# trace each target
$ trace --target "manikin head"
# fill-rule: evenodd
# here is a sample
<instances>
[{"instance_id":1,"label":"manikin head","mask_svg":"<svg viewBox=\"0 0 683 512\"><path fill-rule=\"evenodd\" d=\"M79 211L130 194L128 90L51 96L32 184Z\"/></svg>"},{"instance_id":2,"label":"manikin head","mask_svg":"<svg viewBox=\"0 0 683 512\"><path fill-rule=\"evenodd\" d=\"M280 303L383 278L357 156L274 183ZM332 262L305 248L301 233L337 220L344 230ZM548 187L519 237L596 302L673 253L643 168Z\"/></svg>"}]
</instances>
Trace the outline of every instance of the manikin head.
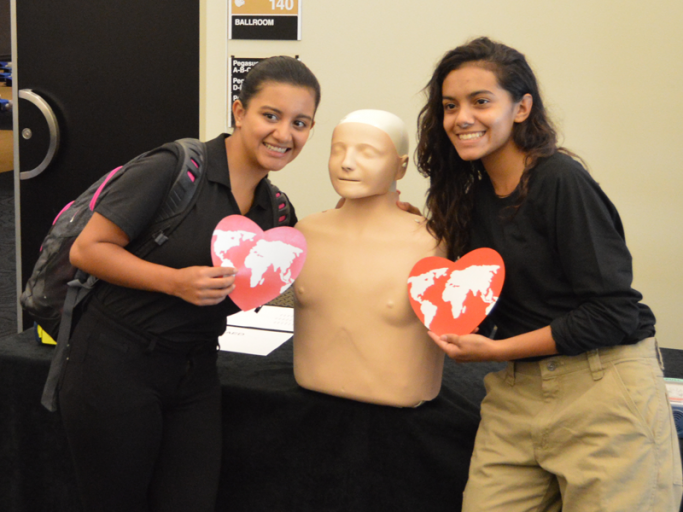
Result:
<instances>
[{"instance_id":1,"label":"manikin head","mask_svg":"<svg viewBox=\"0 0 683 512\"><path fill-rule=\"evenodd\" d=\"M394 114L379 110L358 110L347 115L339 123L333 132L329 168L330 178L333 186L339 195L348 199L356 199L385 194L395 190L395 182L404 176L408 163L408 135L403 121Z\"/></svg>"}]
</instances>

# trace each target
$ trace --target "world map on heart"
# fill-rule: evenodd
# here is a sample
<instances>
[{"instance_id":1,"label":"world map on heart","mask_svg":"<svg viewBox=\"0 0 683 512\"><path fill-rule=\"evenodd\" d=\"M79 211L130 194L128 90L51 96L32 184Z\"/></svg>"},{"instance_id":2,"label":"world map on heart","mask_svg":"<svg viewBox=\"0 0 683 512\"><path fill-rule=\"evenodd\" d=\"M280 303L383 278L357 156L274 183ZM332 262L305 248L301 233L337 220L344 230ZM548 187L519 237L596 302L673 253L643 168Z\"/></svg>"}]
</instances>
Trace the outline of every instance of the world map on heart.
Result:
<instances>
[{"instance_id":1,"label":"world map on heart","mask_svg":"<svg viewBox=\"0 0 683 512\"><path fill-rule=\"evenodd\" d=\"M280 293L284 292L293 282L291 267L295 259L302 254L303 250L288 244L278 241L269 241L261 239L252 246L244 260L244 267L251 271L250 282L250 287L254 288L264 283L264 276L269 269L277 273L281 285ZM216 237L215 247L217 255L220 259L222 267L235 267L235 263L230 260L230 249L238 247L241 243L253 241L255 237L254 233L242 231L227 231L217 230L213 232Z\"/></svg>"},{"instance_id":2,"label":"world map on heart","mask_svg":"<svg viewBox=\"0 0 683 512\"><path fill-rule=\"evenodd\" d=\"M212 259L215 266L236 268L235 289L230 295L231 299L244 311L260 306L280 295L292 285L303 265L306 253L306 244L303 235L296 229L289 227L279 227L264 232L257 224L243 216L233 215L221 220L214 231L212 238Z\"/></svg>"},{"instance_id":3,"label":"world map on heart","mask_svg":"<svg viewBox=\"0 0 683 512\"><path fill-rule=\"evenodd\" d=\"M448 333L461 335L471 333L491 311L499 297L505 274L503 261L499 254L491 249L478 249L467 254L454 263L444 258L431 257L421 260L413 268L408 279L409 298L414 310L427 328L438 334Z\"/></svg>"}]
</instances>

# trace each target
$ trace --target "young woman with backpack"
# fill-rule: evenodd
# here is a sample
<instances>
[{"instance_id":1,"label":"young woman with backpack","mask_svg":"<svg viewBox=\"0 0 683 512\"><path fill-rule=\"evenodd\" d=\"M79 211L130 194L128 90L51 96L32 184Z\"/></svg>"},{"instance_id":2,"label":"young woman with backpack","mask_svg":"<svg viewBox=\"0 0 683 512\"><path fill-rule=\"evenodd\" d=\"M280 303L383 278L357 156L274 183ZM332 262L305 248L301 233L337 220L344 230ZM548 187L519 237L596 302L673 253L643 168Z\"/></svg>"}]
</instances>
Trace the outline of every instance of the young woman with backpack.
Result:
<instances>
[{"instance_id":1,"label":"young woman with backpack","mask_svg":"<svg viewBox=\"0 0 683 512\"><path fill-rule=\"evenodd\" d=\"M234 269L211 266L210 244L213 231L220 219L232 214L244 214L265 230L274 227L275 208L266 178L270 172L282 170L305 147L320 99L320 83L305 65L290 57L274 57L258 63L246 77L239 99L232 106L236 126L231 136L224 134L206 143L205 176L193 208L165 243L141 260L125 248L147 231L174 180L178 161L173 153L161 151L139 161L112 185L70 251L72 264L102 280L89 298L71 337L69 355L60 386L59 405L75 467L85 511L213 511L221 462L221 390L216 368L217 338L225 330L226 316L239 310L228 296L234 288ZM293 226L297 220L293 209L288 224Z\"/></svg>"}]
</instances>

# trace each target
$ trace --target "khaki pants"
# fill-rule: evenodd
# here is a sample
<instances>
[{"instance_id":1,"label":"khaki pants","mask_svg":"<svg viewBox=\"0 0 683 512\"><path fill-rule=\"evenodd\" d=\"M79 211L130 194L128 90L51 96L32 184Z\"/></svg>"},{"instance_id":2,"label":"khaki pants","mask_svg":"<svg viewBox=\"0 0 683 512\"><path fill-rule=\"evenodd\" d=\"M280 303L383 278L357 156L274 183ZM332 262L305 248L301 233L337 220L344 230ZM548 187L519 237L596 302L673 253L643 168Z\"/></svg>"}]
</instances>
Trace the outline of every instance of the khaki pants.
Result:
<instances>
[{"instance_id":1,"label":"khaki pants","mask_svg":"<svg viewBox=\"0 0 683 512\"><path fill-rule=\"evenodd\" d=\"M557 356L538 362L509 363L507 369L486 376L487 395L482 404L482 419L477 435L463 507L463 512L593 512L679 512L682 472L678 440L659 362L659 353L653 337L635 345L596 350L579 356Z\"/></svg>"}]
</instances>

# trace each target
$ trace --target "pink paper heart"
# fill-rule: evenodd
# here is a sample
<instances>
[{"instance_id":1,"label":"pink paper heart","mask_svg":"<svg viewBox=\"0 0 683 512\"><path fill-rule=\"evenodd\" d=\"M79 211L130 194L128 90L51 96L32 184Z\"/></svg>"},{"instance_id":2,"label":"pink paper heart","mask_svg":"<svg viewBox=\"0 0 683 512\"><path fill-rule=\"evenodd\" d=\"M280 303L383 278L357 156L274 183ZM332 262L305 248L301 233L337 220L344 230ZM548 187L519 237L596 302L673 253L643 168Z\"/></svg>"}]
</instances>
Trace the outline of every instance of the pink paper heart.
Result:
<instances>
[{"instance_id":1,"label":"pink paper heart","mask_svg":"<svg viewBox=\"0 0 683 512\"><path fill-rule=\"evenodd\" d=\"M215 228L211 243L211 253L214 266L223 266L234 267L237 271L235 278L235 288L229 297L244 311L251 310L268 302L283 293L294 281L302 269L307 251L306 241L302 233L292 227L279 227L264 231L255 223L249 219L240 215L232 215L222 219Z\"/></svg>"},{"instance_id":2,"label":"pink paper heart","mask_svg":"<svg viewBox=\"0 0 683 512\"><path fill-rule=\"evenodd\" d=\"M494 249L481 248L470 252L455 262L439 257L427 257L415 264L408 279L408 289L411 306L419 318L430 330L438 335L447 334L463 335L471 333L484 319L496 303L502 289L505 277L505 271L503 259Z\"/></svg>"}]
</instances>

